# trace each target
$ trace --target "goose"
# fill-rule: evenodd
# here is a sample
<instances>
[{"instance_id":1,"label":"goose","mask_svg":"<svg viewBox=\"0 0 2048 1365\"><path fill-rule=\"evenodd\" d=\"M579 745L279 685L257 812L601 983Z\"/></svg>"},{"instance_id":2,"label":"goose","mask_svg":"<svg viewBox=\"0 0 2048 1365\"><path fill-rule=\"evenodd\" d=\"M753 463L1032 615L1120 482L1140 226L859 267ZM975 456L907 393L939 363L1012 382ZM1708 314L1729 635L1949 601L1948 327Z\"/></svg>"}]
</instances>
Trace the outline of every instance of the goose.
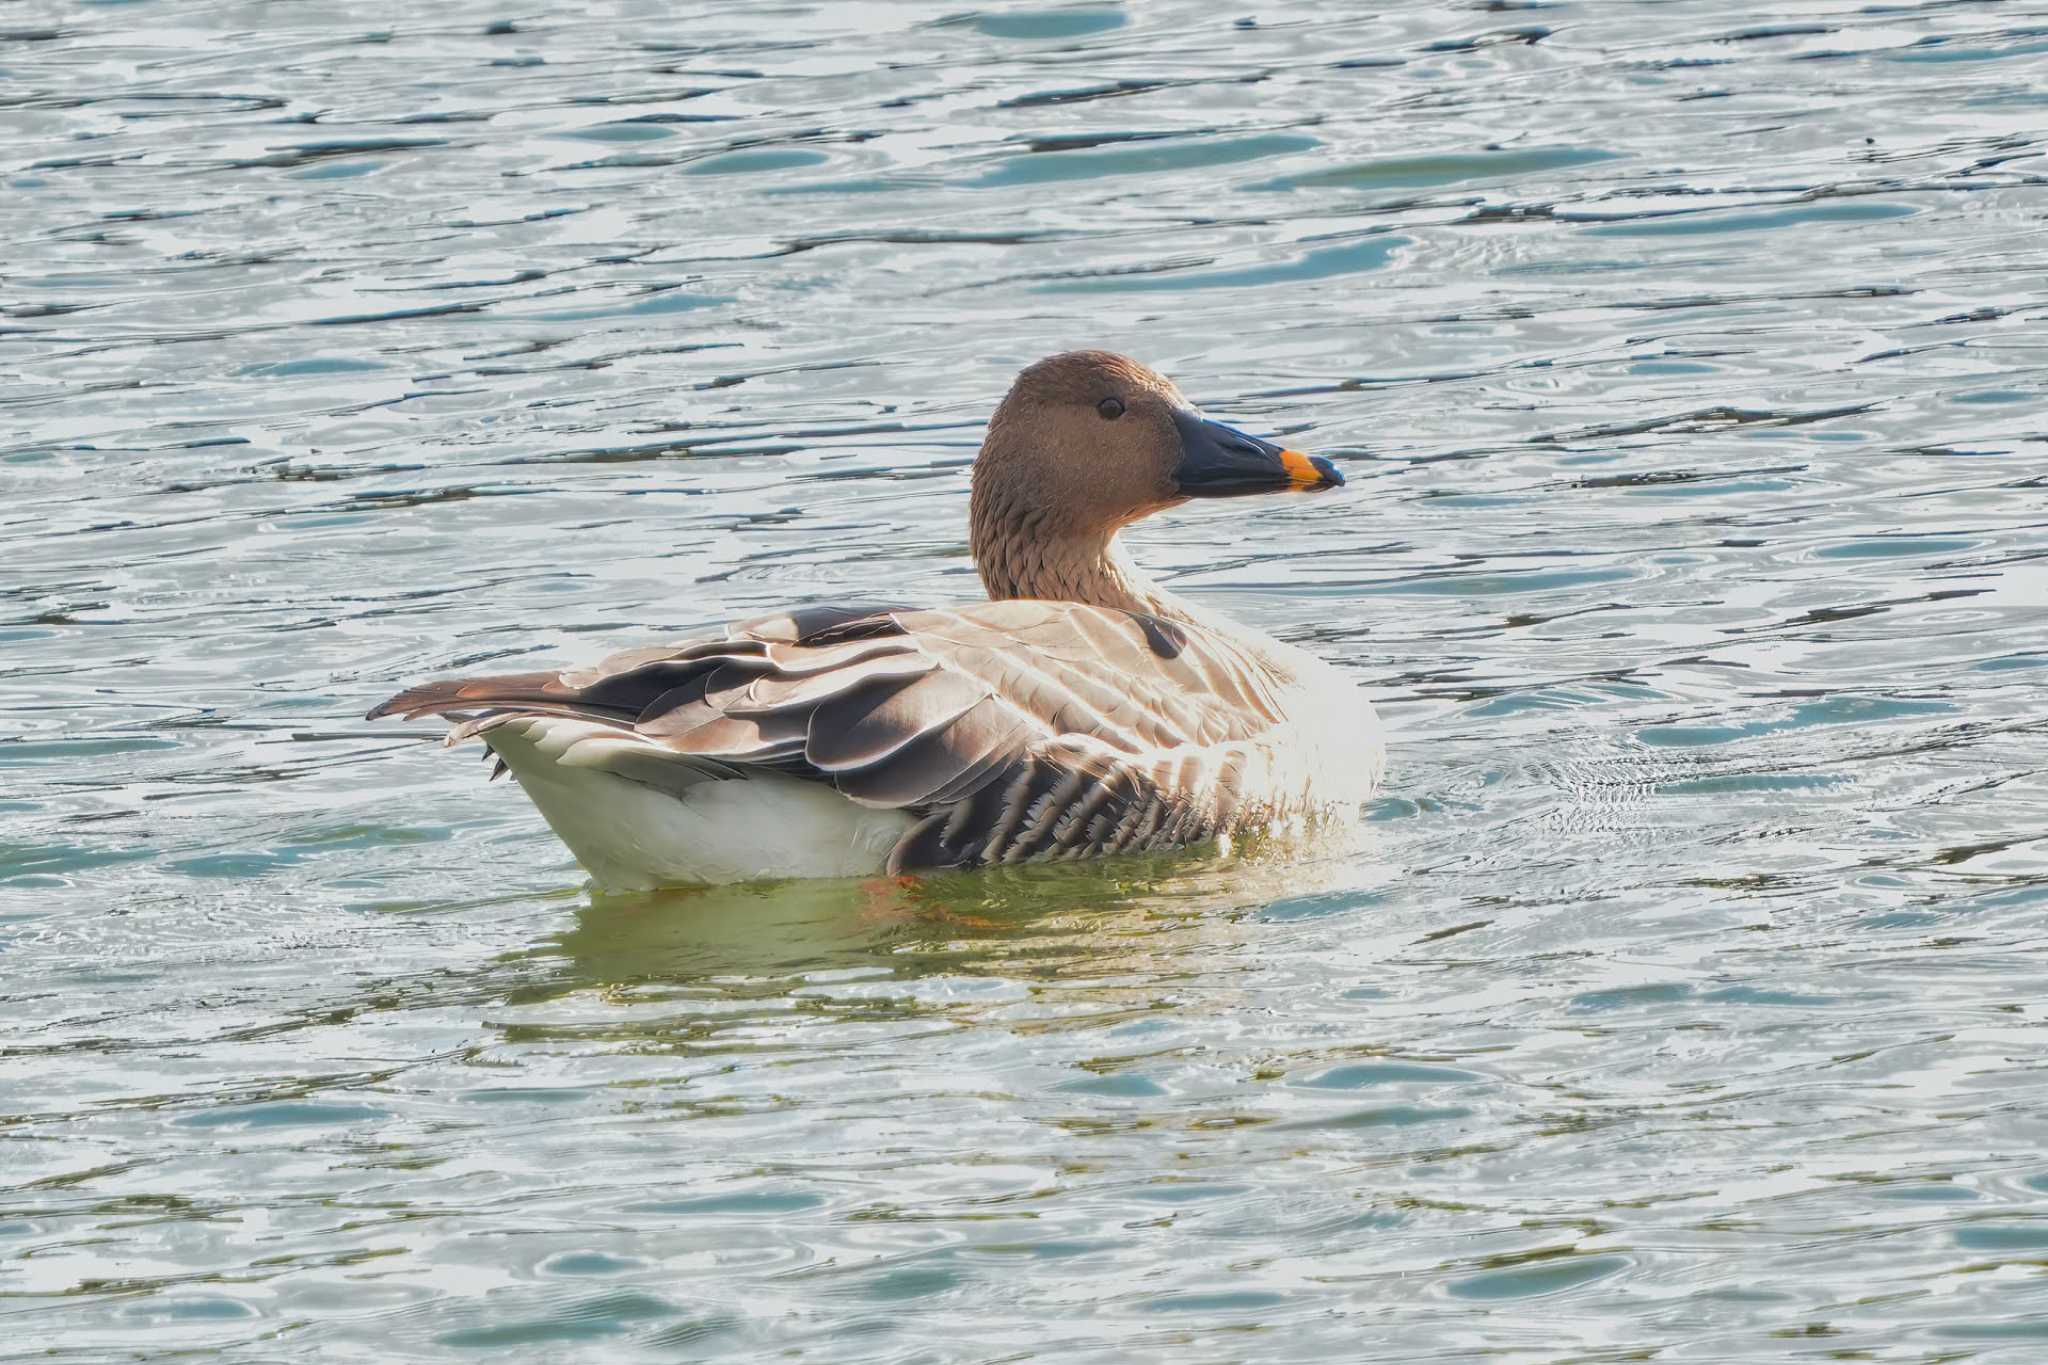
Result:
<instances>
[{"instance_id":1,"label":"goose","mask_svg":"<svg viewBox=\"0 0 2048 1365\"><path fill-rule=\"evenodd\" d=\"M1163 591L1127 555L1118 533L1134 521L1192 499L1322 491L1345 483L1335 464L1249 435L1204 416L1167 377L1119 353L1083 350L1055 355L1026 367L993 414L971 476L968 541L988 602L923 608L869 603L820 603L729 626L722 637L623 651L589 667L425 682L381 702L368 718L437 716L449 721L448 744L479 738L602 891L785 878L898 876L946 869L1179 848L1355 817L1382 777L1385 741L1371 702L1331 664Z\"/></svg>"}]
</instances>

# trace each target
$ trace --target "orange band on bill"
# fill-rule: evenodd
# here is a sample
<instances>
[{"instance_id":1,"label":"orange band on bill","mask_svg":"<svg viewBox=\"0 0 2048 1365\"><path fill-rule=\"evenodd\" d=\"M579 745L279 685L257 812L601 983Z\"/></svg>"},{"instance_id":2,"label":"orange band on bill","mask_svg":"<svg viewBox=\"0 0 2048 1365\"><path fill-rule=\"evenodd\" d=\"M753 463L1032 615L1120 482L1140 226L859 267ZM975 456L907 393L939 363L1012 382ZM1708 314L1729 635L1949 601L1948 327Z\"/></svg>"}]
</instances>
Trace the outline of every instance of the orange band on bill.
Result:
<instances>
[{"instance_id":1,"label":"orange band on bill","mask_svg":"<svg viewBox=\"0 0 2048 1365\"><path fill-rule=\"evenodd\" d=\"M1280 453L1280 459L1292 485L1304 487L1321 486L1329 481L1325 474L1314 466L1307 455L1291 449L1282 449Z\"/></svg>"}]
</instances>

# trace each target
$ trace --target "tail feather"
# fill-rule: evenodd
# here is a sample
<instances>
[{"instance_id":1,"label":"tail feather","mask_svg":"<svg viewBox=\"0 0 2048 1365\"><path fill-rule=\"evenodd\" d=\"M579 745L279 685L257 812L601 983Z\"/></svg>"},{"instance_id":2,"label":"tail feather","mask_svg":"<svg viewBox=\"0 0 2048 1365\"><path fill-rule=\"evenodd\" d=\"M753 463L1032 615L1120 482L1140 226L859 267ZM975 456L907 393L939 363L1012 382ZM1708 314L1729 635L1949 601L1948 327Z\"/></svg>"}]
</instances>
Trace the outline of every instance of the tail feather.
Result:
<instances>
[{"instance_id":1,"label":"tail feather","mask_svg":"<svg viewBox=\"0 0 2048 1365\"><path fill-rule=\"evenodd\" d=\"M550 714L576 715L608 720L633 721L638 711L581 700L578 689L563 682L560 674L550 671L490 677L452 679L420 684L397 694L368 711L366 719L374 720L397 714L408 720L424 716L491 708L533 709Z\"/></svg>"}]
</instances>

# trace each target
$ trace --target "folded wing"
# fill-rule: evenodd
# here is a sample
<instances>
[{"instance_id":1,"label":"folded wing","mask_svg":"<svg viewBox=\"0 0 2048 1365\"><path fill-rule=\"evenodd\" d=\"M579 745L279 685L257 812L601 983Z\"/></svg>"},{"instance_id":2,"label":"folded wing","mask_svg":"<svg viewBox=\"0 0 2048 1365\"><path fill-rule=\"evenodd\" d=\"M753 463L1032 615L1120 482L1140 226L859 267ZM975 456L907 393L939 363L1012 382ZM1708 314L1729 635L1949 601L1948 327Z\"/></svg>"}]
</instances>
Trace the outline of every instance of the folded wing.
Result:
<instances>
[{"instance_id":1,"label":"folded wing","mask_svg":"<svg viewBox=\"0 0 2048 1365\"><path fill-rule=\"evenodd\" d=\"M1069 856L1180 844L1214 834L1260 742L1281 720L1274 679L1222 636L1145 616L1063 602L1012 600L942 611L860 605L814 607L734 626L723 639L628 651L589 669L451 680L408 689L373 710L370 717L443 715L458 721L451 743L523 716L563 716L602 726L601 763L622 777L659 786L667 769L687 782L773 771L829 785L854 802L918 817L888 859L890 871Z\"/></svg>"}]
</instances>

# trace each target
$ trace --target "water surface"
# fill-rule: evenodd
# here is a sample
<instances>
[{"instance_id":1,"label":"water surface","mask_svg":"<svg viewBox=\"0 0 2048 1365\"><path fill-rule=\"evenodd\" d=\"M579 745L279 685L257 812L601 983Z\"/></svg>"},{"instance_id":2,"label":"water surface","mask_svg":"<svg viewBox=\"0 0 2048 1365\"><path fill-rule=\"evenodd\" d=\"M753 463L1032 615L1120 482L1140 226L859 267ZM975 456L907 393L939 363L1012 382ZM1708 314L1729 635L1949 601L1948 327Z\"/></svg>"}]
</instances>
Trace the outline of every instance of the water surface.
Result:
<instances>
[{"instance_id":1,"label":"water surface","mask_svg":"<svg viewBox=\"0 0 2048 1365\"><path fill-rule=\"evenodd\" d=\"M0 30L0 1221L4 1349L40 1359L1198 1360L2037 1359L2048 1336L2048 969L2048 491L2048 19L2018 4L1298 4L1233 12L1199 4L369 7L29 1ZM1218 415L1339 460L1345 495L1185 509L1133 537L1175 588L1342 662L1390 720L1393 763L1365 843L1288 868L1165 861L965 877L598 899L519 795L419 734L358 720L369 703L422 675L573 660L810 598L971 599L961 518L980 421L1022 363L1082 343L1141 355Z\"/></svg>"}]
</instances>

